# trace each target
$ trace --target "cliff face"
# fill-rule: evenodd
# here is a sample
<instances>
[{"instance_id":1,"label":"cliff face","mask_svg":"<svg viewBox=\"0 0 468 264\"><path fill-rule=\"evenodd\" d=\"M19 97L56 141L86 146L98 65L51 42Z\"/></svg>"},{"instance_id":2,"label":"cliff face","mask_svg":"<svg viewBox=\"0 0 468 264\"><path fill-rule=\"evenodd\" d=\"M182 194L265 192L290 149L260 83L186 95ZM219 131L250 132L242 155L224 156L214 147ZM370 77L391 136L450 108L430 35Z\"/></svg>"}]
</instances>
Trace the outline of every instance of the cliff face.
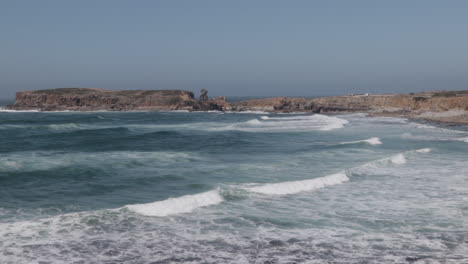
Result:
<instances>
[{"instance_id":1,"label":"cliff face","mask_svg":"<svg viewBox=\"0 0 468 264\"><path fill-rule=\"evenodd\" d=\"M8 108L13 109L37 109L43 111L56 111L60 110L83 111L110 110L116 111L161 110L183 110L204 109L205 105L195 100L193 93L189 91L179 90L133 90L119 91L99 89L79 88L62 88L56 89L18 92L16 95L16 103Z\"/></svg>"},{"instance_id":2,"label":"cliff face","mask_svg":"<svg viewBox=\"0 0 468 264\"><path fill-rule=\"evenodd\" d=\"M439 112L457 109L460 110L468 110L468 91L460 91L460 94L456 93L449 93L448 96L443 93L429 93L407 94L385 95L356 95L314 98L271 98L243 101L232 104L233 109L244 110L255 110L285 112L305 111L306 112L356 112L360 111L364 112L368 111L377 112L396 112L415 111L426 112L428 111Z\"/></svg>"},{"instance_id":3,"label":"cliff face","mask_svg":"<svg viewBox=\"0 0 468 264\"><path fill-rule=\"evenodd\" d=\"M200 100L196 100L192 92L183 90L132 90L120 91L99 89L77 88L63 88L57 89L17 92L16 103L8 108L21 110L28 109L37 109L43 111L58 111L62 110L81 111L94 111L98 110L119 111L154 111L177 110L202 111L212 110L227 111L241 111L294 112L330 113L343 112L366 112L379 115L394 115L460 123L468 123L468 91L450 91L409 94L379 95L355 95L315 98L292 98L282 97L243 101L234 103L227 103L225 97L210 99L206 95Z\"/></svg>"},{"instance_id":4,"label":"cliff face","mask_svg":"<svg viewBox=\"0 0 468 264\"><path fill-rule=\"evenodd\" d=\"M443 121L461 123L468 123L468 91L453 91L451 92L432 92L412 94L378 95L356 95L314 98L309 99L303 98L272 98L244 101L232 104L232 110L243 111L292 112L334 113L341 112L367 112L376 115L386 115L401 116L438 121Z\"/></svg>"}]
</instances>

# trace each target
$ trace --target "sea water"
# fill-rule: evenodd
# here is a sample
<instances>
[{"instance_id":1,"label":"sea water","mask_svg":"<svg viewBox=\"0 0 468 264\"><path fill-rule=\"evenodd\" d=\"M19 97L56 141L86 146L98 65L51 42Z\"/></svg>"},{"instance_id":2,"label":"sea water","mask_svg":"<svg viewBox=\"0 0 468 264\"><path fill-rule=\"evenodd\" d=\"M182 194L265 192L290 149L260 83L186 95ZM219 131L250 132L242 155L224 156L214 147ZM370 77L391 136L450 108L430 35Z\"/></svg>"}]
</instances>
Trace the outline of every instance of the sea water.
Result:
<instances>
[{"instance_id":1,"label":"sea water","mask_svg":"<svg viewBox=\"0 0 468 264\"><path fill-rule=\"evenodd\" d=\"M114 112L60 113L10 112L2 111L0 118L0 263L442 263L468 263L468 134L464 127L448 128L413 122L399 118L369 117L364 114L336 115L199 112Z\"/></svg>"}]
</instances>

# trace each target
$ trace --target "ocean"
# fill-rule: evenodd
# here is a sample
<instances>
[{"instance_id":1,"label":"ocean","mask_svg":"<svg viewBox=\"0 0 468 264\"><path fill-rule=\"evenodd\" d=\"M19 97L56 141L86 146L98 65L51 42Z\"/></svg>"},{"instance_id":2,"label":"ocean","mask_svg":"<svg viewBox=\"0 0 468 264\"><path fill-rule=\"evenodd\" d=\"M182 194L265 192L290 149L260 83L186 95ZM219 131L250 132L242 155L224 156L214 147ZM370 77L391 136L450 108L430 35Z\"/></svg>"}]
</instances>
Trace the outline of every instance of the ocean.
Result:
<instances>
[{"instance_id":1,"label":"ocean","mask_svg":"<svg viewBox=\"0 0 468 264\"><path fill-rule=\"evenodd\" d=\"M311 263L468 263L468 133L465 127L441 127L433 124L410 121L402 118L370 117L364 114L335 115L201 112L61 112L50 113L1 111L0 120L0 263Z\"/></svg>"}]
</instances>

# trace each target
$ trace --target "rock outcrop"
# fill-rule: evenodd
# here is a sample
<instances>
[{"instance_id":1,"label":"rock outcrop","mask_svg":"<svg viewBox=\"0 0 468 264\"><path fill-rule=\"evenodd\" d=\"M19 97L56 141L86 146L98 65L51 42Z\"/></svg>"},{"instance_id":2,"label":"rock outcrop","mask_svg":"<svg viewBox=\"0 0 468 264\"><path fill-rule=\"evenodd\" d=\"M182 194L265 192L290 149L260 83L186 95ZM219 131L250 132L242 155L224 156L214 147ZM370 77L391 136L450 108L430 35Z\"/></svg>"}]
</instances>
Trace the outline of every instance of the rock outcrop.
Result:
<instances>
[{"instance_id":1,"label":"rock outcrop","mask_svg":"<svg viewBox=\"0 0 468 264\"><path fill-rule=\"evenodd\" d=\"M294 112L328 113L351 112L366 112L376 115L389 115L410 117L438 121L462 123L468 123L468 91L445 91L410 94L371 95L367 94L316 98L293 98L281 97L251 100L229 103L225 97L217 97L209 99L206 90L202 88L200 100L195 100L193 92L182 90L130 90L122 91L82 88L63 88L57 89L18 92L16 96L16 104L7 107L14 110L22 110L35 109L43 111L61 111L65 110L78 111L95 111L99 110L116 111L162 111L173 110L206 111L214 110L223 111L259 111L289 113Z\"/></svg>"},{"instance_id":2,"label":"rock outcrop","mask_svg":"<svg viewBox=\"0 0 468 264\"><path fill-rule=\"evenodd\" d=\"M204 101L208 101L208 98L209 100L207 93L208 95L208 91L205 89L201 89L200 94L199 101L204 102Z\"/></svg>"},{"instance_id":3,"label":"rock outcrop","mask_svg":"<svg viewBox=\"0 0 468 264\"><path fill-rule=\"evenodd\" d=\"M194 98L194 94L190 91L180 90L126 90L120 91L100 89L84 88L61 88L55 89L17 92L16 96L16 101L14 105L8 106L9 109L17 110L34 109L45 111L62 111L66 110L75 111L97 111L101 110L114 111L154 111L177 110L224 110L225 102L217 100L209 100L199 101Z\"/></svg>"},{"instance_id":4,"label":"rock outcrop","mask_svg":"<svg viewBox=\"0 0 468 264\"><path fill-rule=\"evenodd\" d=\"M366 112L375 115L401 116L438 121L461 123L468 123L468 91L441 91L439 92L430 92L411 94L367 95L355 95L313 98L271 98L243 101L232 104L231 109L235 111L255 111L278 112L302 112L325 113L356 112Z\"/></svg>"}]
</instances>

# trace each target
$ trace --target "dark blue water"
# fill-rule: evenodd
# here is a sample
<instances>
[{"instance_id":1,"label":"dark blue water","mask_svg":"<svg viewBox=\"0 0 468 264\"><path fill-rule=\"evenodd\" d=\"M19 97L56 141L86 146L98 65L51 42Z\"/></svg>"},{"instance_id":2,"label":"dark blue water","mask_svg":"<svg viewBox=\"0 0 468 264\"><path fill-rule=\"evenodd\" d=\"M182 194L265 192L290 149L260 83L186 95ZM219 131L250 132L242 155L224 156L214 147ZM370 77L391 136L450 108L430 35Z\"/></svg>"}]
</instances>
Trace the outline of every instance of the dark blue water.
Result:
<instances>
[{"instance_id":1,"label":"dark blue water","mask_svg":"<svg viewBox=\"0 0 468 264\"><path fill-rule=\"evenodd\" d=\"M416 123L396 118L372 118L361 114L336 116L312 115L274 115L262 113L235 114L231 113L140 112L126 113L97 112L87 113L62 113L0 112L0 263L160 263L462 263L467 262L468 243L466 230L468 186L468 134L462 129L454 130Z\"/></svg>"}]
</instances>

